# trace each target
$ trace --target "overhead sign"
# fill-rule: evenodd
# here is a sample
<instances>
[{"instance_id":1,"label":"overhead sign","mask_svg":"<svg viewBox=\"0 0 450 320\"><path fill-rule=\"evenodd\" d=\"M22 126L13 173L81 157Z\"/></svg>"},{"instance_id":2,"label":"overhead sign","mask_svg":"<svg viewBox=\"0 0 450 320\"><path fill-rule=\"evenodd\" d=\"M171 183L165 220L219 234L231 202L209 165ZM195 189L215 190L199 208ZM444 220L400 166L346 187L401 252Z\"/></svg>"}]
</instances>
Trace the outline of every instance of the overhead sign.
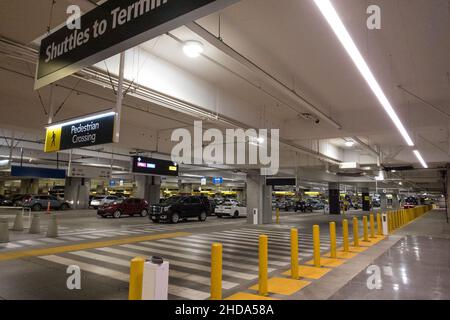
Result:
<instances>
[{"instance_id":1,"label":"overhead sign","mask_svg":"<svg viewBox=\"0 0 450 320\"><path fill-rule=\"evenodd\" d=\"M201 177L201 185L203 186L207 185L207 180L204 176L202 179Z\"/></svg>"},{"instance_id":2,"label":"overhead sign","mask_svg":"<svg viewBox=\"0 0 450 320\"><path fill-rule=\"evenodd\" d=\"M296 178L266 178L266 185L269 186L295 186L296 184Z\"/></svg>"},{"instance_id":3,"label":"overhead sign","mask_svg":"<svg viewBox=\"0 0 450 320\"><path fill-rule=\"evenodd\" d=\"M71 29L65 25L42 40L40 48L38 65L36 75L35 90L63 78L86 67L94 64L174 29L224 8L240 0L109 0L80 17L81 29Z\"/></svg>"},{"instance_id":4,"label":"overhead sign","mask_svg":"<svg viewBox=\"0 0 450 320\"><path fill-rule=\"evenodd\" d=\"M213 183L216 184L223 184L223 177L214 177L213 179Z\"/></svg>"},{"instance_id":5,"label":"overhead sign","mask_svg":"<svg viewBox=\"0 0 450 320\"><path fill-rule=\"evenodd\" d=\"M179 165L171 161L150 158L138 156L133 157L132 172L135 173L164 176L178 176L179 170Z\"/></svg>"},{"instance_id":6,"label":"overhead sign","mask_svg":"<svg viewBox=\"0 0 450 320\"><path fill-rule=\"evenodd\" d=\"M45 152L57 152L57 151L84 147L112 143L113 141L115 113L113 112L108 112L108 113L86 117L47 127L46 129Z\"/></svg>"},{"instance_id":7,"label":"overhead sign","mask_svg":"<svg viewBox=\"0 0 450 320\"><path fill-rule=\"evenodd\" d=\"M101 178L110 179L111 177L111 169L93 167L89 166L75 165L71 165L69 169L67 174L69 177L88 178Z\"/></svg>"},{"instance_id":8,"label":"overhead sign","mask_svg":"<svg viewBox=\"0 0 450 320\"><path fill-rule=\"evenodd\" d=\"M11 177L19 177L38 178L61 179L66 179L66 170L60 169L43 168L35 167L15 166L11 166Z\"/></svg>"}]
</instances>

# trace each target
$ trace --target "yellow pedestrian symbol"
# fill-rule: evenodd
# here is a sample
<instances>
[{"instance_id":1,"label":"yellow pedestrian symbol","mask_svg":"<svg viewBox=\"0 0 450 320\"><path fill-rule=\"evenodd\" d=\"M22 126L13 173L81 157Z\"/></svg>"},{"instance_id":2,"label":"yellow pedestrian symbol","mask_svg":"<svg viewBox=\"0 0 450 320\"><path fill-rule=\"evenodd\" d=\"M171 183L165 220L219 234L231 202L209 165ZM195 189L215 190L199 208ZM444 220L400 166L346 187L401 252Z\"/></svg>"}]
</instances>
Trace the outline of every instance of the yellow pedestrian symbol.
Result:
<instances>
[{"instance_id":1,"label":"yellow pedestrian symbol","mask_svg":"<svg viewBox=\"0 0 450 320\"><path fill-rule=\"evenodd\" d=\"M60 150L61 140L61 127L55 127L51 128L47 128L45 144L45 152L55 152Z\"/></svg>"}]
</instances>

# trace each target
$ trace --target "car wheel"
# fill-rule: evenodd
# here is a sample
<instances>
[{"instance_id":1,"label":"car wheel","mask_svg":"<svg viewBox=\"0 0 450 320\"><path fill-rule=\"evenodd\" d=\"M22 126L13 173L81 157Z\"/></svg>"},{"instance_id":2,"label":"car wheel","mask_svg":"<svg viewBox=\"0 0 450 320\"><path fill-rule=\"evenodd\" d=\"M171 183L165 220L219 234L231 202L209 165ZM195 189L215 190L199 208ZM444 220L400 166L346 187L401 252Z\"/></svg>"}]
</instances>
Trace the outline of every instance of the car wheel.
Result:
<instances>
[{"instance_id":1,"label":"car wheel","mask_svg":"<svg viewBox=\"0 0 450 320\"><path fill-rule=\"evenodd\" d=\"M239 211L235 211L233 217L234 218L238 218L239 216Z\"/></svg>"},{"instance_id":2,"label":"car wheel","mask_svg":"<svg viewBox=\"0 0 450 320\"><path fill-rule=\"evenodd\" d=\"M33 204L32 211L40 211L42 210L42 206L39 204L35 204L34 206Z\"/></svg>"},{"instance_id":3,"label":"car wheel","mask_svg":"<svg viewBox=\"0 0 450 320\"><path fill-rule=\"evenodd\" d=\"M207 216L206 212L202 212L199 217L199 221L206 221L207 217Z\"/></svg>"},{"instance_id":4,"label":"car wheel","mask_svg":"<svg viewBox=\"0 0 450 320\"><path fill-rule=\"evenodd\" d=\"M179 222L180 221L180 217L178 213L173 213L171 216L171 222L175 224Z\"/></svg>"},{"instance_id":5,"label":"car wheel","mask_svg":"<svg viewBox=\"0 0 450 320\"><path fill-rule=\"evenodd\" d=\"M66 204L62 204L60 208L60 210L64 211L69 209L69 206Z\"/></svg>"},{"instance_id":6,"label":"car wheel","mask_svg":"<svg viewBox=\"0 0 450 320\"><path fill-rule=\"evenodd\" d=\"M142 217L146 217L148 215L148 211L145 209L141 211L140 216Z\"/></svg>"},{"instance_id":7,"label":"car wheel","mask_svg":"<svg viewBox=\"0 0 450 320\"><path fill-rule=\"evenodd\" d=\"M113 213L113 217L116 219L120 218L122 214L120 210L118 210Z\"/></svg>"}]
</instances>

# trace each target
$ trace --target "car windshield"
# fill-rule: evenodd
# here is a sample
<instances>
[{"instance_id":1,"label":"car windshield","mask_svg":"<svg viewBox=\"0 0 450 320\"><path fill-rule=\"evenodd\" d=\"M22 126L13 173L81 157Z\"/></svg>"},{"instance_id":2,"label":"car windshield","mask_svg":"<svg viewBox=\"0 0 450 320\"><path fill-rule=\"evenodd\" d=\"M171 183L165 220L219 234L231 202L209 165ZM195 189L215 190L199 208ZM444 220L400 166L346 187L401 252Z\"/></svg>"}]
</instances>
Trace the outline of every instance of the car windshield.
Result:
<instances>
[{"instance_id":1,"label":"car windshield","mask_svg":"<svg viewBox=\"0 0 450 320\"><path fill-rule=\"evenodd\" d=\"M180 202L183 198L184 200L184 197L178 196L173 196L175 197L171 197L162 201L161 203L165 205L167 205L174 204Z\"/></svg>"},{"instance_id":2,"label":"car windshield","mask_svg":"<svg viewBox=\"0 0 450 320\"><path fill-rule=\"evenodd\" d=\"M99 197L94 197L93 200L101 200L105 198L105 196L97 196Z\"/></svg>"}]
</instances>

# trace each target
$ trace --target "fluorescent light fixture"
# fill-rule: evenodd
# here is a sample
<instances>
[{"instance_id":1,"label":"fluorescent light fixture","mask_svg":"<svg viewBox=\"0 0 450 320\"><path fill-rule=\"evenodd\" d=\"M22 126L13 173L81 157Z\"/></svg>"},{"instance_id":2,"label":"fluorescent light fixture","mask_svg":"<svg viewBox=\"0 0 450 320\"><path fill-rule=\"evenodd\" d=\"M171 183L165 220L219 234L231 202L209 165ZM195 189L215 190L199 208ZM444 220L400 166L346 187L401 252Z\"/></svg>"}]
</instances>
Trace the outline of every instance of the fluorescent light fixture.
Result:
<instances>
[{"instance_id":1,"label":"fluorescent light fixture","mask_svg":"<svg viewBox=\"0 0 450 320\"><path fill-rule=\"evenodd\" d=\"M196 58L200 56L204 51L204 47L202 43L200 41L192 40L188 40L190 41L186 41L183 46L183 51L185 54L187 56L191 58Z\"/></svg>"},{"instance_id":2,"label":"fluorescent light fixture","mask_svg":"<svg viewBox=\"0 0 450 320\"><path fill-rule=\"evenodd\" d=\"M9 160L0 160L0 166L3 166L9 164Z\"/></svg>"},{"instance_id":3,"label":"fluorescent light fixture","mask_svg":"<svg viewBox=\"0 0 450 320\"><path fill-rule=\"evenodd\" d=\"M113 111L109 111L107 112L98 114L90 115L80 118L69 120L62 122L54 124L51 124L45 127L48 129L59 128L59 127L66 126L81 122L90 121L114 115L117 114Z\"/></svg>"},{"instance_id":4,"label":"fluorescent light fixture","mask_svg":"<svg viewBox=\"0 0 450 320\"><path fill-rule=\"evenodd\" d=\"M353 40L332 4L330 0L313 0L331 27L341 43L368 84L380 103L392 120L408 145L409 146L414 146L413 142L399 118L377 81Z\"/></svg>"},{"instance_id":5,"label":"fluorescent light fixture","mask_svg":"<svg viewBox=\"0 0 450 320\"><path fill-rule=\"evenodd\" d=\"M423 167L424 168L428 168L428 166L424 159L423 158L418 150L413 150L413 152Z\"/></svg>"},{"instance_id":6,"label":"fluorescent light fixture","mask_svg":"<svg viewBox=\"0 0 450 320\"><path fill-rule=\"evenodd\" d=\"M360 167L358 163L356 162L343 162L339 164L339 168L342 169L356 169Z\"/></svg>"}]
</instances>

